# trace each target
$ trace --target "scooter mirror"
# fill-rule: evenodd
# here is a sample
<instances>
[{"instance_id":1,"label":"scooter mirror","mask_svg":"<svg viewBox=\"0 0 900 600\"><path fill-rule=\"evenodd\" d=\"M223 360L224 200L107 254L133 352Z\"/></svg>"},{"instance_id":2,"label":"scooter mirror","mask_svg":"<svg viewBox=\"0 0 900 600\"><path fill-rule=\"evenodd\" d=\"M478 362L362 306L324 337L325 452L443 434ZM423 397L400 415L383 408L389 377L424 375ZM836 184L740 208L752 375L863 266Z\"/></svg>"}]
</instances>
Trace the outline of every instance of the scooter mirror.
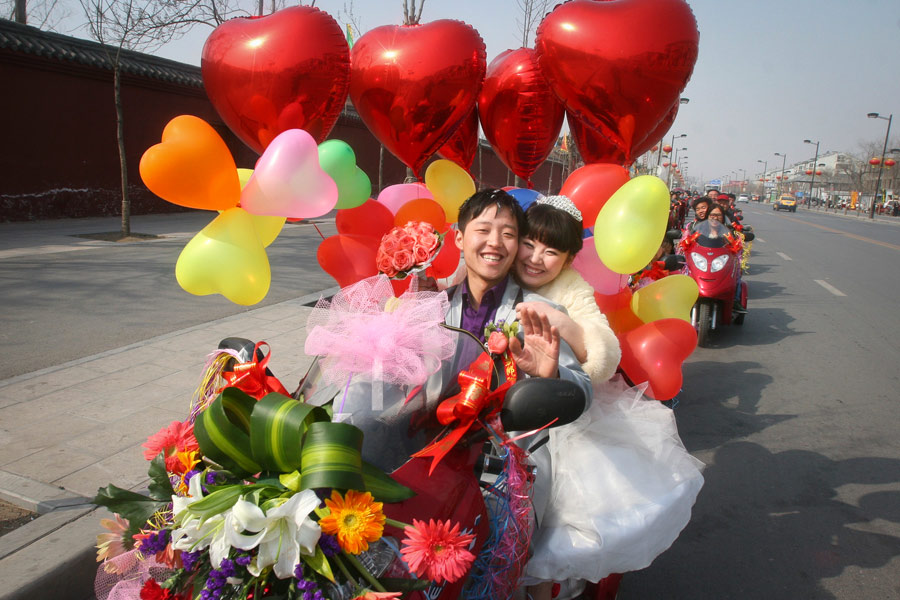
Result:
<instances>
[{"instance_id":1,"label":"scooter mirror","mask_svg":"<svg viewBox=\"0 0 900 600\"><path fill-rule=\"evenodd\" d=\"M743 233L745 241L749 242L754 240L756 235L752 232L748 231L744 231Z\"/></svg>"},{"instance_id":2,"label":"scooter mirror","mask_svg":"<svg viewBox=\"0 0 900 600\"><path fill-rule=\"evenodd\" d=\"M667 231L665 235L666 239L673 241L677 240L681 238L682 234L681 230L677 229L672 229Z\"/></svg>"},{"instance_id":3,"label":"scooter mirror","mask_svg":"<svg viewBox=\"0 0 900 600\"><path fill-rule=\"evenodd\" d=\"M236 351L239 355L241 362L250 362L256 343L248 339L236 337L229 337L221 340L218 346L220 350L226 349ZM261 349L257 349L256 356L257 361L262 360L265 356ZM231 369L233 366L233 359L226 364L226 369Z\"/></svg>"},{"instance_id":4,"label":"scooter mirror","mask_svg":"<svg viewBox=\"0 0 900 600\"><path fill-rule=\"evenodd\" d=\"M682 255L678 255L674 254L672 255L668 255L663 261L665 270L669 271L673 271L681 269L685 266L685 257Z\"/></svg>"},{"instance_id":5,"label":"scooter mirror","mask_svg":"<svg viewBox=\"0 0 900 600\"><path fill-rule=\"evenodd\" d=\"M501 412L501 421L506 431L527 431L543 427L555 419L551 427L556 427L568 424L577 419L586 408L586 400L582 389L576 384L570 381L558 379L532 378L517 382L507 392Z\"/></svg>"}]
</instances>

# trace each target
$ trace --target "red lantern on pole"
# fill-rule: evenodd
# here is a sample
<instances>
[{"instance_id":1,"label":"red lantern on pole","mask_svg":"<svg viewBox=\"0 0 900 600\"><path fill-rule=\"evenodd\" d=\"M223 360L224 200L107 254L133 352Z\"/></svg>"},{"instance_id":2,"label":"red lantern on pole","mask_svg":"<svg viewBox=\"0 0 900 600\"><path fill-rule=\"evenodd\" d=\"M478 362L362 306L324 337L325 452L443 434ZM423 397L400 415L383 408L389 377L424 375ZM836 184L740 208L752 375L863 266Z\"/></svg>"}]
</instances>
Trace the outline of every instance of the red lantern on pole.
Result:
<instances>
[{"instance_id":1,"label":"red lantern on pole","mask_svg":"<svg viewBox=\"0 0 900 600\"><path fill-rule=\"evenodd\" d=\"M806 175L812 175L813 171L808 169L805 172Z\"/></svg>"},{"instance_id":2,"label":"red lantern on pole","mask_svg":"<svg viewBox=\"0 0 900 600\"><path fill-rule=\"evenodd\" d=\"M663 161L662 166L666 168L670 166L670 163L668 162L664 162Z\"/></svg>"},{"instance_id":3,"label":"red lantern on pole","mask_svg":"<svg viewBox=\"0 0 900 600\"><path fill-rule=\"evenodd\" d=\"M820 176L824 173L820 170L818 170L814 173L818 176Z\"/></svg>"},{"instance_id":4,"label":"red lantern on pole","mask_svg":"<svg viewBox=\"0 0 900 600\"><path fill-rule=\"evenodd\" d=\"M651 152L657 152L659 150L659 146L658 145L654 145L652 149L651 148Z\"/></svg>"},{"instance_id":5,"label":"red lantern on pole","mask_svg":"<svg viewBox=\"0 0 900 600\"><path fill-rule=\"evenodd\" d=\"M876 166L880 164L881 162L880 158L876 157L873 157L868 161L870 165Z\"/></svg>"},{"instance_id":6,"label":"red lantern on pole","mask_svg":"<svg viewBox=\"0 0 900 600\"><path fill-rule=\"evenodd\" d=\"M662 149L664 153L668 153L671 152L672 148L672 146L667 144L668 145L664 145Z\"/></svg>"},{"instance_id":7,"label":"red lantern on pole","mask_svg":"<svg viewBox=\"0 0 900 600\"><path fill-rule=\"evenodd\" d=\"M780 176L776 176L776 180L779 180L779 182L782 178L782 176L778 175Z\"/></svg>"},{"instance_id":8,"label":"red lantern on pole","mask_svg":"<svg viewBox=\"0 0 900 600\"><path fill-rule=\"evenodd\" d=\"M671 165L672 168L676 168L677 167L677 163L674 163L674 161Z\"/></svg>"},{"instance_id":9,"label":"red lantern on pole","mask_svg":"<svg viewBox=\"0 0 900 600\"><path fill-rule=\"evenodd\" d=\"M896 163L897 162L893 159L889 158L884 161L884 166L887 167L893 167Z\"/></svg>"}]
</instances>

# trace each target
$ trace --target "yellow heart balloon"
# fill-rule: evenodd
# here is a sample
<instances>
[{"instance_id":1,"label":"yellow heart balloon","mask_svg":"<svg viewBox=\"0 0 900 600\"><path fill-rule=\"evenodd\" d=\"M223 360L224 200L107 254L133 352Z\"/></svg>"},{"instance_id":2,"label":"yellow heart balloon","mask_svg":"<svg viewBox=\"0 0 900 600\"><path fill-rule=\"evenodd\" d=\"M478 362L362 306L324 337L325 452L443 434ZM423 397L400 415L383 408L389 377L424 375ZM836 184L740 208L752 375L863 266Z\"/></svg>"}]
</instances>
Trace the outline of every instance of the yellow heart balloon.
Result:
<instances>
[{"instance_id":1,"label":"yellow heart balloon","mask_svg":"<svg viewBox=\"0 0 900 600\"><path fill-rule=\"evenodd\" d=\"M458 219L458 211L463 202L476 192L476 188L474 182L469 174L454 162L444 159L440 159L431 163L427 168L425 174L425 185L444 210L447 223L455 223Z\"/></svg>"},{"instance_id":2,"label":"yellow heart balloon","mask_svg":"<svg viewBox=\"0 0 900 600\"><path fill-rule=\"evenodd\" d=\"M690 322L690 312L699 295L699 289L697 283L690 276L679 274L664 277L634 292L631 302L632 311L645 323L670 318L675 318Z\"/></svg>"},{"instance_id":3,"label":"yellow heart balloon","mask_svg":"<svg viewBox=\"0 0 900 600\"><path fill-rule=\"evenodd\" d=\"M248 306L260 302L267 294L271 281L271 273L268 258L254 227L250 214L237 207L224 211L194 237L183 249L177 261L175 269L176 278L180 286L189 293L200 296L218 293L237 304Z\"/></svg>"},{"instance_id":4,"label":"yellow heart balloon","mask_svg":"<svg viewBox=\"0 0 900 600\"><path fill-rule=\"evenodd\" d=\"M599 258L612 271L622 274L634 273L645 267L652 259L659 248L666 230L669 210L669 192L665 183L655 176L645 175L632 179L623 185L613 194L600 211L594 225L594 241Z\"/></svg>"},{"instance_id":5,"label":"yellow heart balloon","mask_svg":"<svg viewBox=\"0 0 900 600\"><path fill-rule=\"evenodd\" d=\"M248 213L252 220L255 229L260 240L264 247L268 247L277 237L280 233L286 221L286 217L280 216L274 216L256 215ZM242 190L246 185L253 173L253 169L239 168L237 170L241 188Z\"/></svg>"}]
</instances>

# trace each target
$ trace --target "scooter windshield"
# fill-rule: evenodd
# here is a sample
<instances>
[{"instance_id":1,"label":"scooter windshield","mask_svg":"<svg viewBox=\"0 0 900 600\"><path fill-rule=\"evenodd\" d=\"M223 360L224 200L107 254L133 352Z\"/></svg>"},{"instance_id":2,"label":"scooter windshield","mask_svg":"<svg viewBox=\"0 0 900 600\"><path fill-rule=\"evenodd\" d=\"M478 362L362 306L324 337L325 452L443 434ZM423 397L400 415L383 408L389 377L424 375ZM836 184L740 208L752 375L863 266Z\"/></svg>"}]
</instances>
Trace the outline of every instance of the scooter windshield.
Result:
<instances>
[{"instance_id":1,"label":"scooter windshield","mask_svg":"<svg viewBox=\"0 0 900 600\"><path fill-rule=\"evenodd\" d=\"M329 383L318 359L311 368L298 392L306 402L319 406L330 406L337 420L351 423L362 430L364 434L362 455L364 459L389 473L405 463L412 454L426 447L442 427L435 418L435 411L440 401L459 392L458 374L485 352L484 346L473 336L453 330L446 330L453 340L453 354L441 363L423 384L399 385L376 380L369 374L354 375L344 384Z\"/></svg>"},{"instance_id":2,"label":"scooter windshield","mask_svg":"<svg viewBox=\"0 0 900 600\"><path fill-rule=\"evenodd\" d=\"M730 233L730 229L719 221L707 219L695 225L694 232L698 234L696 242L699 246L710 248L721 248L725 246L729 243L727 237Z\"/></svg>"}]
</instances>

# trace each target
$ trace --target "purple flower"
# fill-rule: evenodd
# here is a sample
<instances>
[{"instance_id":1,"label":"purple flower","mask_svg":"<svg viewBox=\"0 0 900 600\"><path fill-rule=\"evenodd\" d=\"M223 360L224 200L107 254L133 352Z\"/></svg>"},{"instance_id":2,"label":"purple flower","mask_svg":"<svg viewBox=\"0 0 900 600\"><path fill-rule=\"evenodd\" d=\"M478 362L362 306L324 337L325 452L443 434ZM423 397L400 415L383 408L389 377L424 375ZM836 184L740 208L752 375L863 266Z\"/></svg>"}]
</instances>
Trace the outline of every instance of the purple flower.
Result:
<instances>
[{"instance_id":1,"label":"purple flower","mask_svg":"<svg viewBox=\"0 0 900 600\"><path fill-rule=\"evenodd\" d=\"M170 539L170 531L167 529L161 529L149 534L146 538L141 540L140 549L142 554L146 556L151 556L156 554L165 550L169 543Z\"/></svg>"},{"instance_id":2,"label":"purple flower","mask_svg":"<svg viewBox=\"0 0 900 600\"><path fill-rule=\"evenodd\" d=\"M329 558L341 552L341 548L337 539L336 536L323 533L320 537L318 544L327 558Z\"/></svg>"},{"instance_id":3,"label":"purple flower","mask_svg":"<svg viewBox=\"0 0 900 600\"><path fill-rule=\"evenodd\" d=\"M196 552L182 552L181 557L183 566L185 570L189 572L193 570L197 562L201 555L201 550Z\"/></svg>"}]
</instances>

